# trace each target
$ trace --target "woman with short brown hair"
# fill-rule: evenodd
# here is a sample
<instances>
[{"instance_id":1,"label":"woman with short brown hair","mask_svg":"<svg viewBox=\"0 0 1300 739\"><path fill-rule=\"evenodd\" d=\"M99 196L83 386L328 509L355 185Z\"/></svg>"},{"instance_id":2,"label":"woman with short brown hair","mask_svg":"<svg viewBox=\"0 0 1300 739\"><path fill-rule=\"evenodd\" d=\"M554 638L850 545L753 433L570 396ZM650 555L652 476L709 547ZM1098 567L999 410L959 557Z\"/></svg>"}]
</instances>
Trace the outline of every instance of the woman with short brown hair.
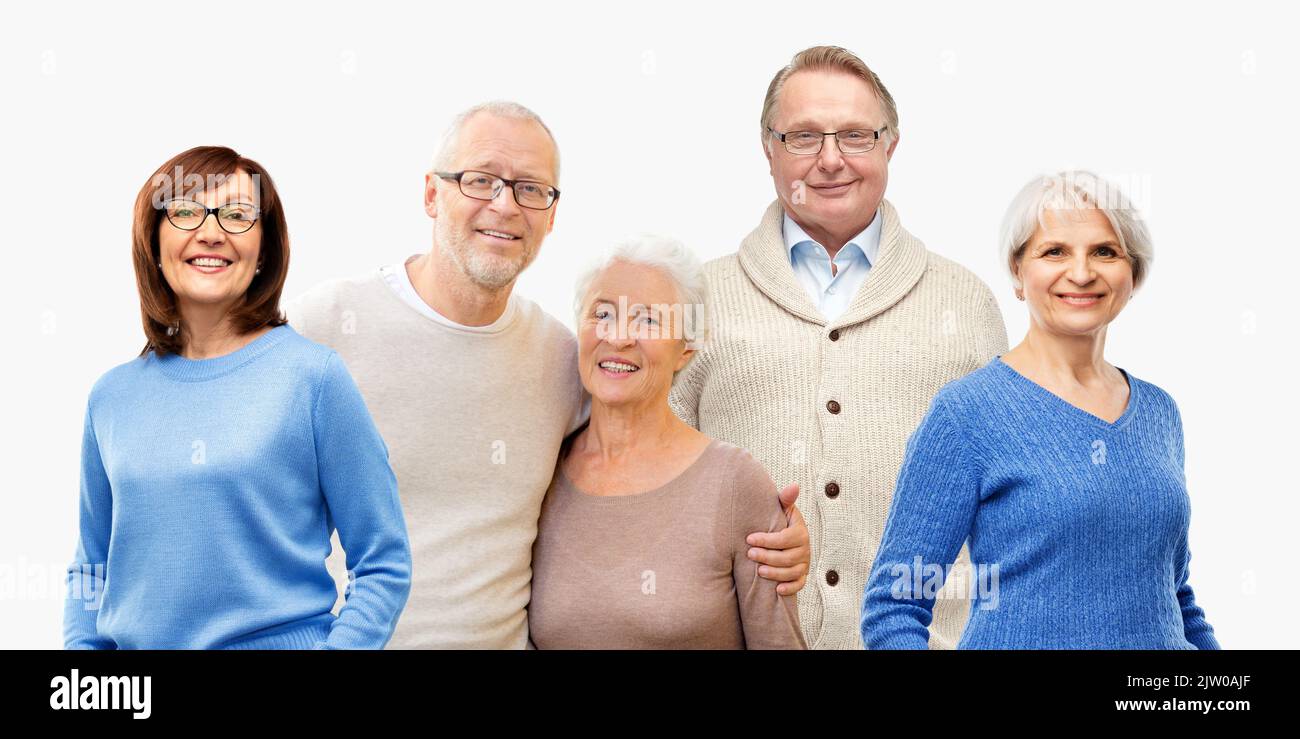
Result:
<instances>
[{"instance_id":1,"label":"woman with short brown hair","mask_svg":"<svg viewBox=\"0 0 1300 739\"><path fill-rule=\"evenodd\" d=\"M67 648L381 648L390 637L409 593L411 560L406 530L387 449L338 354L302 337L286 324L278 306L290 254L283 210L270 175L258 164L225 147L199 147L182 153L159 168L136 197L132 246L147 344L139 357L104 374L91 391L85 419L82 453L79 544L69 574L64 629ZM347 555L351 586L337 617L332 612L338 592L325 564L335 528Z\"/></svg>"}]
</instances>

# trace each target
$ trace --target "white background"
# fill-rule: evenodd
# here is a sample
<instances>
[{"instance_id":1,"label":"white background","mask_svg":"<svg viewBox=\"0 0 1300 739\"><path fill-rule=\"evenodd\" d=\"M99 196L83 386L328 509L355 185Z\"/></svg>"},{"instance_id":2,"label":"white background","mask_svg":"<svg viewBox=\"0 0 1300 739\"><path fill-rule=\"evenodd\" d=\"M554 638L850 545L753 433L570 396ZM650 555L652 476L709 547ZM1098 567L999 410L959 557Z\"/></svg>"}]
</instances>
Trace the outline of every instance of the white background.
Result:
<instances>
[{"instance_id":1,"label":"white background","mask_svg":"<svg viewBox=\"0 0 1300 739\"><path fill-rule=\"evenodd\" d=\"M1193 512L1191 582L1224 647L1299 647L1300 586L1295 585L1297 415L1296 378L1298 57L1294 5L1254 3L572 3L535 0L525 3L98 4L28 3L7 5L0 37L2 189L3 420L0 424L0 648L61 646L62 577L75 547L79 451L86 394L98 375L137 354L143 342L128 239L134 195L156 167L172 155L200 143L228 145L268 167L285 201L294 250L286 299L325 279L356 274L430 248L431 224L421 209L423 175L451 114L483 100L507 97L531 106L552 126L562 148L563 176L555 230L516 289L568 323L572 280L580 264L621 236L647 230L678 236L707 258L733 251L775 195L757 136L761 100L771 76L801 47L830 42L853 49L879 74L898 102L902 134L887 190L906 227L935 251L973 269L998 293L1013 344L1023 336L1028 321L997 261L995 229L1012 194L1035 173L1070 167L1091 168L1121 183L1149 217L1157 255L1150 281L1110 329L1107 359L1170 391L1183 411Z\"/></svg>"}]
</instances>

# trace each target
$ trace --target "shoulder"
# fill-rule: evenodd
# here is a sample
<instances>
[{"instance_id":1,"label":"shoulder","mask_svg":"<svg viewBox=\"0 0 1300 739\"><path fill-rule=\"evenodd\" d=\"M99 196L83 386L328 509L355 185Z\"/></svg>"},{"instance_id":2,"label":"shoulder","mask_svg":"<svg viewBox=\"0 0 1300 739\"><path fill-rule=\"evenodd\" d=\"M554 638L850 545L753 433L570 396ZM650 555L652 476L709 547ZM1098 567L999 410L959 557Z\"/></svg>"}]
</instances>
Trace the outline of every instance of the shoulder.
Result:
<instances>
[{"instance_id":1,"label":"shoulder","mask_svg":"<svg viewBox=\"0 0 1300 739\"><path fill-rule=\"evenodd\" d=\"M290 322L297 325L325 317L333 318L364 301L374 298L380 289L387 289L377 269L355 276L327 281L317 285L284 304L283 308Z\"/></svg>"},{"instance_id":2,"label":"shoulder","mask_svg":"<svg viewBox=\"0 0 1300 739\"><path fill-rule=\"evenodd\" d=\"M570 327L548 312L535 302L525 296L515 293L511 298L515 303L516 309L519 313L519 320L525 324L531 332L538 334L545 338L577 347L577 338Z\"/></svg>"},{"instance_id":3,"label":"shoulder","mask_svg":"<svg viewBox=\"0 0 1300 739\"><path fill-rule=\"evenodd\" d=\"M112 402L113 398L130 389L137 388L146 370L147 365L155 359L151 352L115 366L101 375L92 386L89 396L89 401L91 405L107 402Z\"/></svg>"},{"instance_id":4,"label":"shoulder","mask_svg":"<svg viewBox=\"0 0 1300 739\"><path fill-rule=\"evenodd\" d=\"M924 279L933 282L935 287L946 294L960 296L974 303L997 307L996 298L988 285L968 268L948 258L927 249L927 262Z\"/></svg>"},{"instance_id":5,"label":"shoulder","mask_svg":"<svg viewBox=\"0 0 1300 739\"><path fill-rule=\"evenodd\" d=\"M1181 423L1181 418L1178 406L1172 395L1158 385L1139 378L1127 372L1129 378L1131 389L1141 396L1143 404L1148 404L1157 414L1167 417L1176 422Z\"/></svg>"},{"instance_id":6,"label":"shoulder","mask_svg":"<svg viewBox=\"0 0 1300 739\"><path fill-rule=\"evenodd\" d=\"M737 253L731 253L708 260L703 266L703 271L706 281L712 284L716 282L729 280L743 276L743 270Z\"/></svg>"},{"instance_id":7,"label":"shoulder","mask_svg":"<svg viewBox=\"0 0 1300 739\"><path fill-rule=\"evenodd\" d=\"M738 503L757 500L776 500L775 484L765 466L760 462L746 449L718 439L713 439L705 454L710 455L706 462L714 469L718 470L728 482Z\"/></svg>"}]
</instances>

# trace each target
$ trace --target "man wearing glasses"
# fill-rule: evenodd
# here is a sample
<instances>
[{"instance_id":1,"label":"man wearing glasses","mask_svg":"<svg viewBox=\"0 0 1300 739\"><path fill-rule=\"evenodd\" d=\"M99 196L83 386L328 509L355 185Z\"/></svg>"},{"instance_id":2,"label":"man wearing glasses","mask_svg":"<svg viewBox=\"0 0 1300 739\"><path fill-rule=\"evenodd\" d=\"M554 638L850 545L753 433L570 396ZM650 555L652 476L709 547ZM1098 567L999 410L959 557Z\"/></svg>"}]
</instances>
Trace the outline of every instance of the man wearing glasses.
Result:
<instances>
[{"instance_id":1,"label":"man wearing glasses","mask_svg":"<svg viewBox=\"0 0 1300 739\"><path fill-rule=\"evenodd\" d=\"M876 75L854 54L836 46L805 49L774 76L760 116L762 143L778 196L736 252L706 265L714 336L676 381L670 401L680 417L710 435L748 449L777 480L798 482L805 491L801 504L813 547L810 582L798 599L800 621L811 649L863 648L858 624L865 583L881 538L907 439L941 386L980 367L1007 348L1005 329L992 291L969 271L931 252L901 226L897 212L884 197L890 160L900 138L895 103ZM964 546L934 611L930 647L954 648L968 615L969 555Z\"/></svg>"},{"instance_id":2,"label":"man wearing glasses","mask_svg":"<svg viewBox=\"0 0 1300 739\"><path fill-rule=\"evenodd\" d=\"M524 648L527 643L527 606L530 599L531 555L541 508L564 437L584 423L587 406L577 367L577 341L573 333L534 303L512 292L517 276L531 263L553 226L558 198L559 154L550 131L534 113L515 103L499 102L476 106L455 118L425 183L425 211L434 222L432 250L360 277L319 285L285 309L298 332L339 352L356 381L387 444L409 532L413 561L410 598L388 645L395 648ZM759 562L796 557L806 572L808 530L796 517L795 525L769 536ZM344 566L336 538L329 564L340 580ZM797 589L803 582L784 568L772 570L771 579L790 581ZM787 506L798 490L792 486L782 493Z\"/></svg>"}]
</instances>

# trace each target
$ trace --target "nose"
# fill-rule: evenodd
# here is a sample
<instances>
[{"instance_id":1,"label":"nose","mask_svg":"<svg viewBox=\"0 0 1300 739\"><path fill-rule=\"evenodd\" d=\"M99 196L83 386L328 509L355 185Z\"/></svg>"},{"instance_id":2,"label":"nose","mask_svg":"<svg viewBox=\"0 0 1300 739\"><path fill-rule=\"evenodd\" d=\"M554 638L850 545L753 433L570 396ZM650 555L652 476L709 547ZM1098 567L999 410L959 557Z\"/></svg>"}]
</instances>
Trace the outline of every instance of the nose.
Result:
<instances>
[{"instance_id":1,"label":"nose","mask_svg":"<svg viewBox=\"0 0 1300 739\"><path fill-rule=\"evenodd\" d=\"M206 216L204 220L196 230L196 238L200 243L207 244L219 244L224 243L226 234L219 224L216 213L211 213Z\"/></svg>"},{"instance_id":2,"label":"nose","mask_svg":"<svg viewBox=\"0 0 1300 739\"><path fill-rule=\"evenodd\" d=\"M818 164L821 169L825 171L833 171L843 167L843 158L839 148L838 141L834 135L824 135L822 147L818 155Z\"/></svg>"},{"instance_id":3,"label":"nose","mask_svg":"<svg viewBox=\"0 0 1300 739\"><path fill-rule=\"evenodd\" d=\"M1095 271L1086 253L1080 253L1071 263L1068 277L1075 285L1084 286L1092 282L1095 278Z\"/></svg>"},{"instance_id":4,"label":"nose","mask_svg":"<svg viewBox=\"0 0 1300 739\"><path fill-rule=\"evenodd\" d=\"M515 214L521 213L520 205L516 202L512 186L503 184L500 190L489 203L489 209L504 216L509 216Z\"/></svg>"}]
</instances>

